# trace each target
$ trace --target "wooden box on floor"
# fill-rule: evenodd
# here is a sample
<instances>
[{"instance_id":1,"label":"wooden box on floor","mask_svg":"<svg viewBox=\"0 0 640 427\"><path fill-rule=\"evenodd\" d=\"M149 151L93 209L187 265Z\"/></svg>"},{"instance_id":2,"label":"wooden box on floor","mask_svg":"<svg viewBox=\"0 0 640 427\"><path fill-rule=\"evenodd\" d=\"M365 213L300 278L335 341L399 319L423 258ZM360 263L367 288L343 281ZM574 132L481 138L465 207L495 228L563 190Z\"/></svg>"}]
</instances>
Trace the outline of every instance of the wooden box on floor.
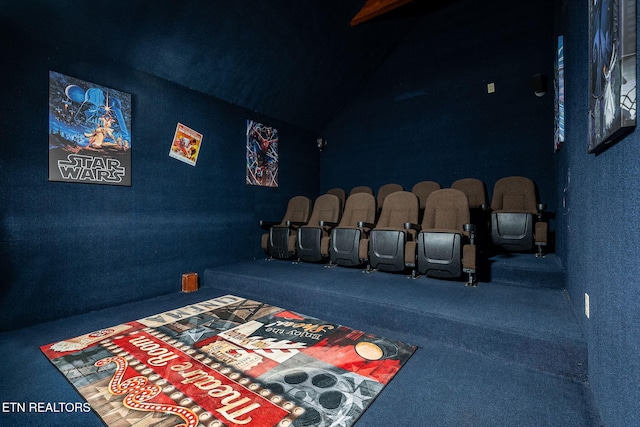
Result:
<instances>
[{"instance_id":1,"label":"wooden box on floor","mask_svg":"<svg viewBox=\"0 0 640 427\"><path fill-rule=\"evenodd\" d=\"M198 273L187 273L182 275L182 292L193 292L198 290Z\"/></svg>"}]
</instances>

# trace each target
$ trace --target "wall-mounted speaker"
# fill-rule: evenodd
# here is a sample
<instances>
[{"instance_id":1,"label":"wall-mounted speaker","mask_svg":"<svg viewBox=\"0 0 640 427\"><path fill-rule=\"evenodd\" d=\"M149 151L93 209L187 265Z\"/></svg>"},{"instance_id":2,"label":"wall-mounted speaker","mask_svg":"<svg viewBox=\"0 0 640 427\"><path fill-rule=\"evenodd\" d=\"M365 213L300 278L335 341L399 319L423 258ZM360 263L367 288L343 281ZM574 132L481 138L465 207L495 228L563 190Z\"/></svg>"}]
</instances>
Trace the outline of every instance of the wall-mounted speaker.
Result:
<instances>
[{"instance_id":1,"label":"wall-mounted speaker","mask_svg":"<svg viewBox=\"0 0 640 427\"><path fill-rule=\"evenodd\" d=\"M534 92L536 96L540 97L546 94L547 90L547 79L546 75L541 74L537 74L532 77L532 87Z\"/></svg>"}]
</instances>

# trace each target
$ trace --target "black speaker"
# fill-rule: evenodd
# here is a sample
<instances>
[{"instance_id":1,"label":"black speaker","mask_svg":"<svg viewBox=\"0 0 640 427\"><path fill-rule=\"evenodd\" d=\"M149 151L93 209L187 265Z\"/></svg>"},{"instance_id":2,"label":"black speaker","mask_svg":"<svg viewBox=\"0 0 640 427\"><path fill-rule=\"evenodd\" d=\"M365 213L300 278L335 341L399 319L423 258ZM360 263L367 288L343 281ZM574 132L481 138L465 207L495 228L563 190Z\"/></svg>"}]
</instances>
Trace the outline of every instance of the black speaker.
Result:
<instances>
[{"instance_id":1,"label":"black speaker","mask_svg":"<svg viewBox=\"0 0 640 427\"><path fill-rule=\"evenodd\" d=\"M534 92L536 96L540 97L547 93L547 79L546 75L541 74L537 74L532 77L532 87Z\"/></svg>"}]
</instances>

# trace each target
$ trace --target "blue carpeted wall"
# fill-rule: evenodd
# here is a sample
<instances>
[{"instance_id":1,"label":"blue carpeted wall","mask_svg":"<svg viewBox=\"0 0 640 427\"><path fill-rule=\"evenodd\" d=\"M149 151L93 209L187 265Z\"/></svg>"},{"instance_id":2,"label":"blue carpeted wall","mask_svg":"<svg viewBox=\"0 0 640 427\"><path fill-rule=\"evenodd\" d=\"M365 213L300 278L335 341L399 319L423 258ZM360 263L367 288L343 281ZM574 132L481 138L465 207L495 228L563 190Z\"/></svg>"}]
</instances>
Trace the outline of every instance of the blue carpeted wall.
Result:
<instances>
[{"instance_id":1,"label":"blue carpeted wall","mask_svg":"<svg viewBox=\"0 0 640 427\"><path fill-rule=\"evenodd\" d=\"M541 198L552 210L555 202L555 174L553 150L553 104L552 85L545 96L537 97L533 92L532 77L539 73L552 77L554 53L552 1L528 2L525 8L520 2L502 0L493 2L454 2L426 17L394 52L347 106L336 116L323 133L329 143L322 155L321 187L344 186L347 190L358 185L369 185L375 190L382 184L395 181L410 190L417 181L434 180L446 187L459 178L475 177L484 181L490 196L495 182L504 176L523 175L535 180ZM488 83L495 83L495 93L487 93ZM353 159L359 159L358 166L354 168Z\"/></svg>"},{"instance_id":2,"label":"blue carpeted wall","mask_svg":"<svg viewBox=\"0 0 640 427\"><path fill-rule=\"evenodd\" d=\"M2 62L0 139L2 147L0 158L0 330L5 330L180 290L182 273L199 272L213 266L261 256L259 219L280 219L284 213L288 198L299 193L313 198L318 192L319 159L315 134L197 93L100 57L99 51L82 51L52 42L52 48L38 43L16 28L2 26L0 56L6 59ZM47 150L48 70L55 71L132 94L132 132L133 138L132 187L48 182ZM245 186L246 119L252 119L277 128L280 136L280 188ZM205 135L196 168L168 157L169 149L178 121Z\"/></svg>"},{"instance_id":3,"label":"blue carpeted wall","mask_svg":"<svg viewBox=\"0 0 640 427\"><path fill-rule=\"evenodd\" d=\"M637 285L640 274L638 243L640 239L640 205L637 198L640 193L640 131L636 129L633 133L599 155L587 154L589 45L588 38L588 2L563 1L562 22L558 33L564 35L565 47L566 111L566 142L558 154L558 205L557 226L559 253L565 265L566 273L566 284L576 315L581 323L588 343L590 385L599 408L604 425L616 426L637 425L637 417L640 410L640 296ZM590 319L584 315L585 293L590 297Z\"/></svg>"}]
</instances>

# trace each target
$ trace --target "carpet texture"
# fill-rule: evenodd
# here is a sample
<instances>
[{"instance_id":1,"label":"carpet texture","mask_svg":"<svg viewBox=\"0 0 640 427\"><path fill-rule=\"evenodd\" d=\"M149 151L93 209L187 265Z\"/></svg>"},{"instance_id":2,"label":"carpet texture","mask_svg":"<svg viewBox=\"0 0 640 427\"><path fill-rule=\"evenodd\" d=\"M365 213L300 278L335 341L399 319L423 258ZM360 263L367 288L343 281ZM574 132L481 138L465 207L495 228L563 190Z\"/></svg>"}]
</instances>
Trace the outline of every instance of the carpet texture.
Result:
<instances>
[{"instance_id":1,"label":"carpet texture","mask_svg":"<svg viewBox=\"0 0 640 427\"><path fill-rule=\"evenodd\" d=\"M12 412L11 403L64 403L82 404L85 400L40 352L40 346L145 317L229 294L286 307L318 318L420 346L414 354L356 422L355 427L412 426L460 427L531 426L595 427L603 425L586 379L586 344L563 290L532 283L532 287L508 286L498 281L481 282L477 288L467 288L460 282L420 278L412 281L401 275L378 272L365 274L358 269L339 268L328 269L321 265L259 260L208 270L198 292L177 292L0 334L0 365L6 368L0 376L0 400L9 409L0 413L0 425L16 425L105 427L95 412ZM532 259L530 268L517 272L533 281L537 269L553 259ZM502 259L506 267L520 259L515 257Z\"/></svg>"},{"instance_id":2,"label":"carpet texture","mask_svg":"<svg viewBox=\"0 0 640 427\"><path fill-rule=\"evenodd\" d=\"M123 426L144 424L198 426L326 426L347 427L353 425L414 352L416 347L270 305L230 295L226 295L44 346L40 349L76 388L87 402L43 403L30 402L14 405L13 411L86 412L94 410L107 425Z\"/></svg>"},{"instance_id":3,"label":"carpet texture","mask_svg":"<svg viewBox=\"0 0 640 427\"><path fill-rule=\"evenodd\" d=\"M587 380L587 346L563 289L543 287L545 275L538 276L538 267L547 270L556 262L553 258L539 259L529 254L533 267L524 256L501 259L494 268L496 278L502 274L498 268L504 263L519 276L529 280L532 286L514 286L496 281L488 283L482 282L475 288L464 286L462 282L441 280L422 277L415 280L408 279L407 275L378 272L367 274L356 268L329 268L316 264L258 260L207 270L203 276L208 285L245 297L257 299L274 304L279 301L286 306L294 306L308 314L338 319L345 324L373 326L400 333L416 335L451 346L478 353L555 375L565 376L578 381ZM533 283L537 276L539 285Z\"/></svg>"}]
</instances>

